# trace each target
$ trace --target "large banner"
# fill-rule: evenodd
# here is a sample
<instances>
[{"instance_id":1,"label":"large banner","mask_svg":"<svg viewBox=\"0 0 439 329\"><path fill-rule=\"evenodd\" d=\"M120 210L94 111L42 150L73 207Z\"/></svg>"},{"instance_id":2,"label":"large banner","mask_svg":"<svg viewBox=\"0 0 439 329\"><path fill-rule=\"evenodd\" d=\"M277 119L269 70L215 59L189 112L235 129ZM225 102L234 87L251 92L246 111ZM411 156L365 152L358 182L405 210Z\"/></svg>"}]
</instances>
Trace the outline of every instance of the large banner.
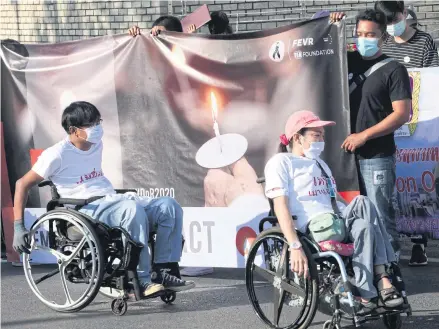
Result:
<instances>
[{"instance_id":1,"label":"large banner","mask_svg":"<svg viewBox=\"0 0 439 329\"><path fill-rule=\"evenodd\" d=\"M409 69L412 91L412 111L410 121L402 127L395 133L397 148L396 158L397 164L397 177L396 181L394 206L397 211L397 227L400 232L412 234L426 234L435 239L439 239L439 107L437 101L437 87L439 83L439 68Z\"/></svg>"},{"instance_id":2,"label":"large banner","mask_svg":"<svg viewBox=\"0 0 439 329\"><path fill-rule=\"evenodd\" d=\"M332 169L340 191L358 191L354 157L343 152L340 146L350 131L347 82L346 47L344 22L332 25L324 18L266 31L220 36L208 36L166 32L154 37L146 33L134 38L127 35L109 36L56 44L33 44L3 43L2 48L2 120L4 127L7 166L13 194L15 181L29 170L41 151L64 138L66 134L61 126L61 112L73 101L82 100L94 103L102 114L104 131L103 172L117 188L137 188L140 194L153 197L168 196L175 198L185 209L185 223L197 223L184 229L188 232L195 229L206 234L212 228L209 221L228 219L229 231L220 231L235 241L236 233L246 222L250 223L268 211L268 203L264 196L263 187L256 183L256 177L262 176L265 164L276 152L287 117L297 110L310 109L323 119L337 121L337 126L326 131L327 145L323 156ZM48 188L35 189L30 193L28 208L44 207L50 197ZM189 243L186 252L201 250L196 242ZM236 251L235 242L227 246ZM227 242L223 239L216 248Z\"/></svg>"}]
</instances>

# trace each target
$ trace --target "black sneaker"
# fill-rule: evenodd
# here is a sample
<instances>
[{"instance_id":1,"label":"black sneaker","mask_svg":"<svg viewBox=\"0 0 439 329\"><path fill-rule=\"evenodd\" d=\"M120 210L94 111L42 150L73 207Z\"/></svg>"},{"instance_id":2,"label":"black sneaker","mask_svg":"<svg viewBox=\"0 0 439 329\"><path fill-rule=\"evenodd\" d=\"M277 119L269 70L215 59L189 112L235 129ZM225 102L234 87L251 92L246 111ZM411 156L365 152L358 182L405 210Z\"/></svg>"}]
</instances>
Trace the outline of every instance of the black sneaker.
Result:
<instances>
[{"instance_id":1,"label":"black sneaker","mask_svg":"<svg viewBox=\"0 0 439 329\"><path fill-rule=\"evenodd\" d=\"M151 273L151 280L153 283L162 284L166 290L169 290L177 292L188 290L195 287L195 283L192 281L187 281L180 279L175 276L168 273L171 270L167 269L160 269L159 271L155 271Z\"/></svg>"},{"instance_id":2,"label":"black sneaker","mask_svg":"<svg viewBox=\"0 0 439 329\"><path fill-rule=\"evenodd\" d=\"M411 258L408 265L411 266L426 266L428 263L428 261L426 253L423 247L419 244L415 244L412 249L412 253Z\"/></svg>"}]
</instances>

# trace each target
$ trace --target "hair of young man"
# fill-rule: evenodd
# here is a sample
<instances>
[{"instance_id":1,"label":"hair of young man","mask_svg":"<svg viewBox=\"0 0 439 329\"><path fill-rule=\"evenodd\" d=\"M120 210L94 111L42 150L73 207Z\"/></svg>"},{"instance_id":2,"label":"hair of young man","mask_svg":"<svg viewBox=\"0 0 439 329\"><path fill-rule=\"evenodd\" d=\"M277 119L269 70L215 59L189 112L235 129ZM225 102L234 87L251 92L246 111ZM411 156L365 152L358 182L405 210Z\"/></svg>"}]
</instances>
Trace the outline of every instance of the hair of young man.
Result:
<instances>
[{"instance_id":1,"label":"hair of young man","mask_svg":"<svg viewBox=\"0 0 439 329\"><path fill-rule=\"evenodd\" d=\"M64 111L62 115L61 123L64 130L69 134L71 133L69 129L72 127L80 128L81 127L88 127L92 126L100 121L101 115L97 108L92 104L88 102L82 101L78 101L70 104Z\"/></svg>"},{"instance_id":2,"label":"hair of young man","mask_svg":"<svg viewBox=\"0 0 439 329\"><path fill-rule=\"evenodd\" d=\"M288 153L288 151L287 146L281 143L280 142L278 149L278 153ZM303 136L307 132L308 128L303 128L297 132L299 134ZM291 139L290 142L290 147L294 146L293 145L293 139Z\"/></svg>"},{"instance_id":3,"label":"hair of young man","mask_svg":"<svg viewBox=\"0 0 439 329\"><path fill-rule=\"evenodd\" d=\"M386 32L387 26L387 21L386 16L382 12L371 9L367 9L367 10L360 12L356 17L356 30L358 27L358 23L361 21L370 21L376 23L383 34Z\"/></svg>"},{"instance_id":4,"label":"hair of young man","mask_svg":"<svg viewBox=\"0 0 439 329\"><path fill-rule=\"evenodd\" d=\"M211 35L212 34L221 34L227 32L227 29L229 25L229 21L228 17L226 13L222 11L215 11L211 13L211 21L209 21L208 26Z\"/></svg>"},{"instance_id":5,"label":"hair of young man","mask_svg":"<svg viewBox=\"0 0 439 329\"><path fill-rule=\"evenodd\" d=\"M29 57L29 53L27 49L24 45L17 41L12 39L3 39L5 40L1 40L1 44L12 51L24 57Z\"/></svg>"},{"instance_id":6,"label":"hair of young man","mask_svg":"<svg viewBox=\"0 0 439 329\"><path fill-rule=\"evenodd\" d=\"M171 16L161 16L153 23L152 27L159 26L164 26L167 31L178 32L183 32L183 30L181 22L177 17Z\"/></svg>"},{"instance_id":7,"label":"hair of young man","mask_svg":"<svg viewBox=\"0 0 439 329\"><path fill-rule=\"evenodd\" d=\"M376 1L374 7L375 10L383 13L386 17L388 23L394 22L397 18L398 13L404 13L404 1Z\"/></svg>"}]
</instances>

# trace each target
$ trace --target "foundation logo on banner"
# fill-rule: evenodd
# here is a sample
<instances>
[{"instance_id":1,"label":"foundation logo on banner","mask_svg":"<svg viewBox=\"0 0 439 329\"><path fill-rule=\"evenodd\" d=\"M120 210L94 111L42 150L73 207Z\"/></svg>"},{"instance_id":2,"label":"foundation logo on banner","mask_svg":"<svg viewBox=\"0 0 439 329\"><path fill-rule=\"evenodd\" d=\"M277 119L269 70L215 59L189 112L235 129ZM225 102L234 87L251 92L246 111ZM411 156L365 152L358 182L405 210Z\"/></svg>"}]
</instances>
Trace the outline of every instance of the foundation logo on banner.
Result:
<instances>
[{"instance_id":1,"label":"foundation logo on banner","mask_svg":"<svg viewBox=\"0 0 439 329\"><path fill-rule=\"evenodd\" d=\"M279 62L283 60L285 52L285 45L283 41L276 41L271 47L269 51L269 55L270 59L276 62Z\"/></svg>"}]
</instances>

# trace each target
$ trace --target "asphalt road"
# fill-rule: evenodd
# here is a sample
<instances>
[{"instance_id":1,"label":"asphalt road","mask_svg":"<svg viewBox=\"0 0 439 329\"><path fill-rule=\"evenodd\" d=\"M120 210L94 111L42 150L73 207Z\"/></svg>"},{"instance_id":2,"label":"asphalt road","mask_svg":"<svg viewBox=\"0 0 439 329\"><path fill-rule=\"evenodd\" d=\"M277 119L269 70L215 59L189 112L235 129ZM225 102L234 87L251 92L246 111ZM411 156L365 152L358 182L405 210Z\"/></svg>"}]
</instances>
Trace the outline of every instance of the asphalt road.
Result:
<instances>
[{"instance_id":1,"label":"asphalt road","mask_svg":"<svg viewBox=\"0 0 439 329\"><path fill-rule=\"evenodd\" d=\"M3 263L1 270L1 328L14 328L21 329L46 327L51 329L66 328L88 328L93 329L110 328L147 328L151 329L174 328L210 328L215 329L238 328L267 328L255 315L251 307L246 293L243 270L216 269L213 274L195 279L197 285L195 289L178 295L174 305L165 305L160 299L130 303L127 314L122 317L113 316L110 309L110 300L100 295L86 308L78 313L70 314L56 313L42 304L29 289L21 267L16 267ZM407 260L403 260L402 265L409 292L409 297L413 310L413 317L403 319L403 328L412 329L439 329L439 262L431 262L428 267L418 268L407 268ZM321 328L323 323L329 317L317 313L311 328ZM385 328L381 321L365 324L365 328ZM61 290L54 285L47 288L55 294ZM47 267L39 266L38 272L46 273ZM350 328L348 324L343 328Z\"/></svg>"}]
</instances>

